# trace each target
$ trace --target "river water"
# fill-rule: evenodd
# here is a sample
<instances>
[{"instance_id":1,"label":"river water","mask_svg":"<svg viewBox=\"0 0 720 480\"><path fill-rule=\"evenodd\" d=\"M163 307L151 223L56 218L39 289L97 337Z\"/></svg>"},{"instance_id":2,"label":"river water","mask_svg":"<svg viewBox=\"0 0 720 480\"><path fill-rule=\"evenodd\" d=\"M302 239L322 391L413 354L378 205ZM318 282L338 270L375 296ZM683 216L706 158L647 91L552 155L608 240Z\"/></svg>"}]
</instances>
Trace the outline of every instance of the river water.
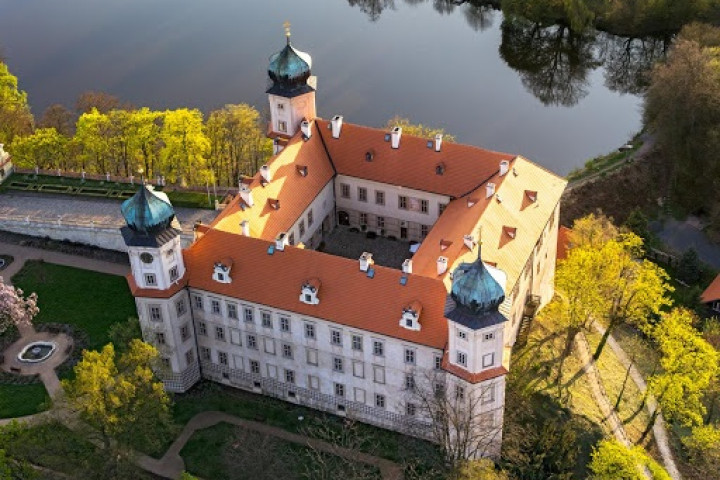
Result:
<instances>
[{"instance_id":1,"label":"river water","mask_svg":"<svg viewBox=\"0 0 720 480\"><path fill-rule=\"evenodd\" d=\"M18 76L37 116L51 103L62 103L71 108L77 95L86 90L104 90L136 105L157 108L197 107L206 112L225 104L247 102L265 111L268 57L284 45L283 21L291 21L293 45L313 56L313 72L318 78L318 114L327 118L340 113L350 122L380 127L396 113L420 123L442 127L465 143L526 156L563 175L590 157L610 151L629 139L641 126L641 100L628 85L634 73L623 41L597 33L589 39L574 37L560 28L540 29L504 22L500 12L465 4L455 6L446 0L177 0L0 0L0 47L12 72Z\"/></svg>"}]
</instances>

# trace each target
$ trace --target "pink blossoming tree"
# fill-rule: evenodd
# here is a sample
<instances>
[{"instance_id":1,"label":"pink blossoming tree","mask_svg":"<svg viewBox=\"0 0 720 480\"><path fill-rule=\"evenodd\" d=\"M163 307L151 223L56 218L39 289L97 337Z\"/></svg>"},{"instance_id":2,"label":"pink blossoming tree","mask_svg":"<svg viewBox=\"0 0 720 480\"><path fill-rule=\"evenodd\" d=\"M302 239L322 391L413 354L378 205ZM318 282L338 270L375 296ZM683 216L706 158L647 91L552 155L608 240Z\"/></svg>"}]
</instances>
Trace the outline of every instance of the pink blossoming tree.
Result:
<instances>
[{"instance_id":1,"label":"pink blossoming tree","mask_svg":"<svg viewBox=\"0 0 720 480\"><path fill-rule=\"evenodd\" d=\"M23 291L5 283L0 276L0 335L11 325L16 325L29 324L39 311L37 304L37 295L33 293L26 297L23 297Z\"/></svg>"}]
</instances>

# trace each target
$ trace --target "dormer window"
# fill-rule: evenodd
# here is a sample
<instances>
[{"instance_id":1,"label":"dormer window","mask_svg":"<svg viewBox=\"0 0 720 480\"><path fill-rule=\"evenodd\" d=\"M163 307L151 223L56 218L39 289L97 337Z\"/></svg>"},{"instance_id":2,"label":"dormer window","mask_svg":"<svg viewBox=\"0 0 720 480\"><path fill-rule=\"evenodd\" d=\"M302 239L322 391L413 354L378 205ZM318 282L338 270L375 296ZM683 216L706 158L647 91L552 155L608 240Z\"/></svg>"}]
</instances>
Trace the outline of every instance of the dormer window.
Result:
<instances>
[{"instance_id":1,"label":"dormer window","mask_svg":"<svg viewBox=\"0 0 720 480\"><path fill-rule=\"evenodd\" d=\"M535 191L525 190L525 194L530 201L530 202L535 203L537 200L537 191Z\"/></svg>"},{"instance_id":2,"label":"dormer window","mask_svg":"<svg viewBox=\"0 0 720 480\"><path fill-rule=\"evenodd\" d=\"M231 283L230 271L233 263L232 259L227 258L220 261L214 264L213 279L214 280L220 283Z\"/></svg>"},{"instance_id":3,"label":"dormer window","mask_svg":"<svg viewBox=\"0 0 720 480\"><path fill-rule=\"evenodd\" d=\"M402 316L400 320L399 325L404 328L415 331L420 331L421 327L419 321L420 313L421 315L422 306L420 302L416 300L410 303L410 304L403 308Z\"/></svg>"},{"instance_id":4,"label":"dormer window","mask_svg":"<svg viewBox=\"0 0 720 480\"><path fill-rule=\"evenodd\" d=\"M443 175L445 171L445 164L442 162L441 162L437 164L435 169L436 171L436 175Z\"/></svg>"},{"instance_id":5,"label":"dormer window","mask_svg":"<svg viewBox=\"0 0 720 480\"><path fill-rule=\"evenodd\" d=\"M315 305L319 304L318 294L321 283L318 278L312 278L303 283L299 300L304 303L311 305Z\"/></svg>"}]
</instances>

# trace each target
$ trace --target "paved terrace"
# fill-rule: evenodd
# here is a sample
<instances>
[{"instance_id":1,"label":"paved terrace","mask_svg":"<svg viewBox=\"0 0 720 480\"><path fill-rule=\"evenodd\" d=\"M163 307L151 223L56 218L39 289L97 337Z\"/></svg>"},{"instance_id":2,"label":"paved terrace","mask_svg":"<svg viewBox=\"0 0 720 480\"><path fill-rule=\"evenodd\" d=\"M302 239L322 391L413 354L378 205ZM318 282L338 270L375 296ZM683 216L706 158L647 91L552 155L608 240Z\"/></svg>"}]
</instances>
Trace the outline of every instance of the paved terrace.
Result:
<instances>
[{"instance_id":1,"label":"paved terrace","mask_svg":"<svg viewBox=\"0 0 720 480\"><path fill-rule=\"evenodd\" d=\"M8 192L0 195L0 218L20 220L28 219L32 221L59 221L63 224L109 226L122 227L125 223L120 211L121 202L117 200L98 198L94 198L23 192ZM200 221L207 224L213 220L218 212L204 209L175 207L175 211L184 233L192 233L195 222Z\"/></svg>"}]
</instances>

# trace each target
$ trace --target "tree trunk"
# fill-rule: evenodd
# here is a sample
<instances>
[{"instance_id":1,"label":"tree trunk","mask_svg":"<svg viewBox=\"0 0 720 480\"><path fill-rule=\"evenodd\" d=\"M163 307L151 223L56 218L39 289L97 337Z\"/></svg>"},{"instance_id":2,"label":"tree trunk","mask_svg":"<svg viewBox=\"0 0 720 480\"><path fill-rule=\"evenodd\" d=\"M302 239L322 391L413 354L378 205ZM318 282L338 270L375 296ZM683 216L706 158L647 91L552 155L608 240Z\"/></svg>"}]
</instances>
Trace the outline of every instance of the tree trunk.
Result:
<instances>
[{"instance_id":1,"label":"tree trunk","mask_svg":"<svg viewBox=\"0 0 720 480\"><path fill-rule=\"evenodd\" d=\"M641 444L645 439L652 429L659 415L659 406L656 406L656 408L651 417L646 428L637 442L637 444Z\"/></svg>"},{"instance_id":2,"label":"tree trunk","mask_svg":"<svg viewBox=\"0 0 720 480\"><path fill-rule=\"evenodd\" d=\"M569 357L572 352L575 337L576 337L580 330L579 328L575 327L568 327L568 331L566 339L565 346L561 355L560 362L558 366L558 372L556 382L560 386L562 378L563 367L565 360Z\"/></svg>"}]
</instances>

